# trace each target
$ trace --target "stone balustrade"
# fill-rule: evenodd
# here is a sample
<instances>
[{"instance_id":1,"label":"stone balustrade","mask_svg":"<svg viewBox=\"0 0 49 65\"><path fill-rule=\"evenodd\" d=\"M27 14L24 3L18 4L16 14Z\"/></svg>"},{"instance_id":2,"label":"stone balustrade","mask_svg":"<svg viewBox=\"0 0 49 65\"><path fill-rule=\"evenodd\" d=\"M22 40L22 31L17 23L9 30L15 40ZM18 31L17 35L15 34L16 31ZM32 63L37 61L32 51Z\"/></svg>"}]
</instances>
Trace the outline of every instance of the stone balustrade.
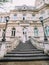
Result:
<instances>
[{"instance_id":1,"label":"stone balustrade","mask_svg":"<svg viewBox=\"0 0 49 65\"><path fill-rule=\"evenodd\" d=\"M44 53L49 54L49 42L43 43L45 42L40 42L36 40L33 38L31 38L31 41L32 43L36 48L44 51ZM46 43L47 43L47 44L46 45Z\"/></svg>"},{"instance_id":2,"label":"stone balustrade","mask_svg":"<svg viewBox=\"0 0 49 65\"><path fill-rule=\"evenodd\" d=\"M42 50L44 49L44 47L43 43L40 42L39 44L39 41L35 40L37 39L31 38L31 41L34 46L39 49Z\"/></svg>"},{"instance_id":3,"label":"stone balustrade","mask_svg":"<svg viewBox=\"0 0 49 65\"><path fill-rule=\"evenodd\" d=\"M7 51L6 44L4 43L3 45L3 41L0 49L0 58L3 58Z\"/></svg>"},{"instance_id":4,"label":"stone balustrade","mask_svg":"<svg viewBox=\"0 0 49 65\"><path fill-rule=\"evenodd\" d=\"M31 41L32 43L36 48L44 51L44 53L49 54L49 42L43 43L45 42L40 42L33 38L31 38Z\"/></svg>"},{"instance_id":5,"label":"stone balustrade","mask_svg":"<svg viewBox=\"0 0 49 65\"><path fill-rule=\"evenodd\" d=\"M12 43L12 49L17 48L15 47L19 44L20 40L17 38L15 38Z\"/></svg>"},{"instance_id":6,"label":"stone balustrade","mask_svg":"<svg viewBox=\"0 0 49 65\"><path fill-rule=\"evenodd\" d=\"M9 42L7 45L7 51L9 52L15 48L17 48L15 47L19 44L20 40L17 38L11 38L10 44Z\"/></svg>"},{"instance_id":7,"label":"stone balustrade","mask_svg":"<svg viewBox=\"0 0 49 65\"><path fill-rule=\"evenodd\" d=\"M44 44L44 52L49 55L49 42L48 44Z\"/></svg>"},{"instance_id":8,"label":"stone balustrade","mask_svg":"<svg viewBox=\"0 0 49 65\"><path fill-rule=\"evenodd\" d=\"M8 41L4 42L0 42L2 43L0 50L0 58L3 58L6 53L9 52L15 48L16 48L16 47L19 43L19 39L17 38L13 38L10 42Z\"/></svg>"}]
</instances>

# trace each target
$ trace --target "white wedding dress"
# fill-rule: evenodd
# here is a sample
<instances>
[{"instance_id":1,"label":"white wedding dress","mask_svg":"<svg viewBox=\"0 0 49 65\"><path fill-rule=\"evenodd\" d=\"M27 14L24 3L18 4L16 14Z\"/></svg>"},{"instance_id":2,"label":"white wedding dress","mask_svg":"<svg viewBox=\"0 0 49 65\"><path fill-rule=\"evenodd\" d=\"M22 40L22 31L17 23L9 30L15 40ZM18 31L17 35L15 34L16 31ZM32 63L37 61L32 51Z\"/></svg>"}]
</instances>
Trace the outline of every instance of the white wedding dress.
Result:
<instances>
[{"instance_id":1,"label":"white wedding dress","mask_svg":"<svg viewBox=\"0 0 49 65\"><path fill-rule=\"evenodd\" d=\"M26 38L24 34L23 36L23 43L27 42L26 41Z\"/></svg>"}]
</instances>

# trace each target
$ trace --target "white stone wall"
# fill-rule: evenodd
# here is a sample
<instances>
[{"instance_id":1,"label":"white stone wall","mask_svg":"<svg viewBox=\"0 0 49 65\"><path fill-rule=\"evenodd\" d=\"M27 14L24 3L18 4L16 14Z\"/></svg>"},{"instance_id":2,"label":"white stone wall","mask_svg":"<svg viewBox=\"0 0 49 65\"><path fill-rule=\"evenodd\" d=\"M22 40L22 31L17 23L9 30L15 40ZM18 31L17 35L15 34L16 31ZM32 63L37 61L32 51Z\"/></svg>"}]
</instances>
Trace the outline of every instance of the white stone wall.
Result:
<instances>
[{"instance_id":1,"label":"white stone wall","mask_svg":"<svg viewBox=\"0 0 49 65\"><path fill-rule=\"evenodd\" d=\"M25 16L25 20L38 20L38 17L36 15L34 16L31 15L35 13L30 12L32 13L28 12L24 13L23 11L23 13L19 12L20 13L17 13L16 19L14 19L14 16L11 12L10 16L10 20L19 20L23 20L23 14L25 14L24 18Z\"/></svg>"},{"instance_id":2,"label":"white stone wall","mask_svg":"<svg viewBox=\"0 0 49 65\"><path fill-rule=\"evenodd\" d=\"M45 0L45 3L49 4L49 0Z\"/></svg>"},{"instance_id":3,"label":"white stone wall","mask_svg":"<svg viewBox=\"0 0 49 65\"><path fill-rule=\"evenodd\" d=\"M21 37L22 35L22 28L23 27L20 26L16 27L16 35L17 37Z\"/></svg>"},{"instance_id":4,"label":"white stone wall","mask_svg":"<svg viewBox=\"0 0 49 65\"><path fill-rule=\"evenodd\" d=\"M17 37L21 39L23 38L23 28L25 27L21 26L15 26L16 32L15 37ZM30 37L34 37L34 27L33 26L30 26L26 27L27 31L26 32L28 40L29 38ZM10 41L10 40L12 36L11 37L12 29L14 27L10 26L8 28L7 26L6 33L6 40L9 41ZM44 36L42 25L41 27L37 27L38 29L38 35L37 39L39 40L43 40L43 36ZM0 41L2 39L2 35L3 31L1 28L0 35ZM14 38L14 37L13 36L13 38ZM39 37L39 38L38 39L38 37Z\"/></svg>"},{"instance_id":5,"label":"white stone wall","mask_svg":"<svg viewBox=\"0 0 49 65\"><path fill-rule=\"evenodd\" d=\"M18 10L18 11L12 12L10 13L10 21L9 21L9 25L11 24L12 25L7 27L7 30L6 30L6 39L9 41L11 36L11 32L13 27L15 27L16 30L16 34L15 37L19 37L20 39L23 38L23 24L22 23L24 22L24 23L28 23L29 24L29 26L26 26L27 29L27 35L28 37L31 36L31 37L34 37L34 26L36 26L37 25L37 28L38 28L38 36L39 38L36 38L36 39L43 40L44 39L43 37L44 37L43 29L40 22L39 22L39 18L40 16L43 16L44 19L46 18L47 20L46 20L46 22L44 22L44 24L49 26L49 19L47 19L49 17L49 7L42 8L39 10L35 12L35 11L25 11L23 12ZM2 37L3 29L2 27L0 27L1 28L1 31L0 31L0 41ZM16 20L18 20L18 21L15 21L14 17L13 18L14 14L17 14ZM40 4L40 1L39 0L38 1L36 0L36 5L39 5ZM23 21L23 14L25 14L25 21ZM36 23L35 25L33 21L37 21L38 23L40 23L40 24L38 24ZM14 24L15 22L21 24L21 25L18 25L18 24L16 25L16 24ZM31 26L30 23L33 23L33 25ZM35 16L32 16L32 14L35 14ZM48 0L45 0L45 2ZM39 6L37 8L41 6ZM26 20L28 20L26 21ZM25 25L27 25L25 24ZM43 12L43 13L42 12ZM11 21L12 20L12 21ZM14 20L14 21L13 20ZM3 23L3 22L2 22ZM13 25L14 24L14 25ZM22 25L22 26L21 25ZM39 26L38 26L39 25Z\"/></svg>"},{"instance_id":6,"label":"white stone wall","mask_svg":"<svg viewBox=\"0 0 49 65\"><path fill-rule=\"evenodd\" d=\"M38 40L42 41L44 36L43 27L41 26L42 27L38 27L38 35L40 39Z\"/></svg>"},{"instance_id":7,"label":"white stone wall","mask_svg":"<svg viewBox=\"0 0 49 65\"><path fill-rule=\"evenodd\" d=\"M3 30L1 28L0 30L0 42L2 38L2 36Z\"/></svg>"}]
</instances>

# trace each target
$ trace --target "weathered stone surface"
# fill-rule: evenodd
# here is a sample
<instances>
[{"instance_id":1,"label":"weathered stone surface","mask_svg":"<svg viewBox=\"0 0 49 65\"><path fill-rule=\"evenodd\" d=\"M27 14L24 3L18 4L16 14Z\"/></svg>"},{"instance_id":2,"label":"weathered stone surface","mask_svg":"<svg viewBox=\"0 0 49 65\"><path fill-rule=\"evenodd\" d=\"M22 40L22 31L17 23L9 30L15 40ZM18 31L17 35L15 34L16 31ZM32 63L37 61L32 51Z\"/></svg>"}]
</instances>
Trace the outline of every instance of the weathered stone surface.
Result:
<instances>
[{"instance_id":1,"label":"weathered stone surface","mask_svg":"<svg viewBox=\"0 0 49 65\"><path fill-rule=\"evenodd\" d=\"M49 65L49 61L31 61L29 62L0 62L0 65Z\"/></svg>"}]
</instances>

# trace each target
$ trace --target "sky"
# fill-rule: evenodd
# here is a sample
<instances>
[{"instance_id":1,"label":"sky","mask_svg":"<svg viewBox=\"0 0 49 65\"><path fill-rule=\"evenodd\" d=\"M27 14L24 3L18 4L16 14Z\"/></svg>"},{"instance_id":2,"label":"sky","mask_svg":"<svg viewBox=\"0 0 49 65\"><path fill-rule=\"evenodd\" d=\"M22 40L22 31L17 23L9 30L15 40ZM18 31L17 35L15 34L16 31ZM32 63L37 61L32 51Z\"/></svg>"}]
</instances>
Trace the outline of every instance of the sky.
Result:
<instances>
[{"instance_id":1,"label":"sky","mask_svg":"<svg viewBox=\"0 0 49 65\"><path fill-rule=\"evenodd\" d=\"M13 0L13 4L18 5L24 5L25 4L29 6L30 4L30 6L34 6L35 4L35 0Z\"/></svg>"},{"instance_id":2,"label":"sky","mask_svg":"<svg viewBox=\"0 0 49 65\"><path fill-rule=\"evenodd\" d=\"M9 3L4 4L3 8L0 8L0 12L5 12L5 9L6 11L9 11L9 10L14 8L14 6L22 6L22 5L27 5L27 6L35 6L35 0L12 0L12 2L9 2ZM4 8L4 9L3 9Z\"/></svg>"}]
</instances>

